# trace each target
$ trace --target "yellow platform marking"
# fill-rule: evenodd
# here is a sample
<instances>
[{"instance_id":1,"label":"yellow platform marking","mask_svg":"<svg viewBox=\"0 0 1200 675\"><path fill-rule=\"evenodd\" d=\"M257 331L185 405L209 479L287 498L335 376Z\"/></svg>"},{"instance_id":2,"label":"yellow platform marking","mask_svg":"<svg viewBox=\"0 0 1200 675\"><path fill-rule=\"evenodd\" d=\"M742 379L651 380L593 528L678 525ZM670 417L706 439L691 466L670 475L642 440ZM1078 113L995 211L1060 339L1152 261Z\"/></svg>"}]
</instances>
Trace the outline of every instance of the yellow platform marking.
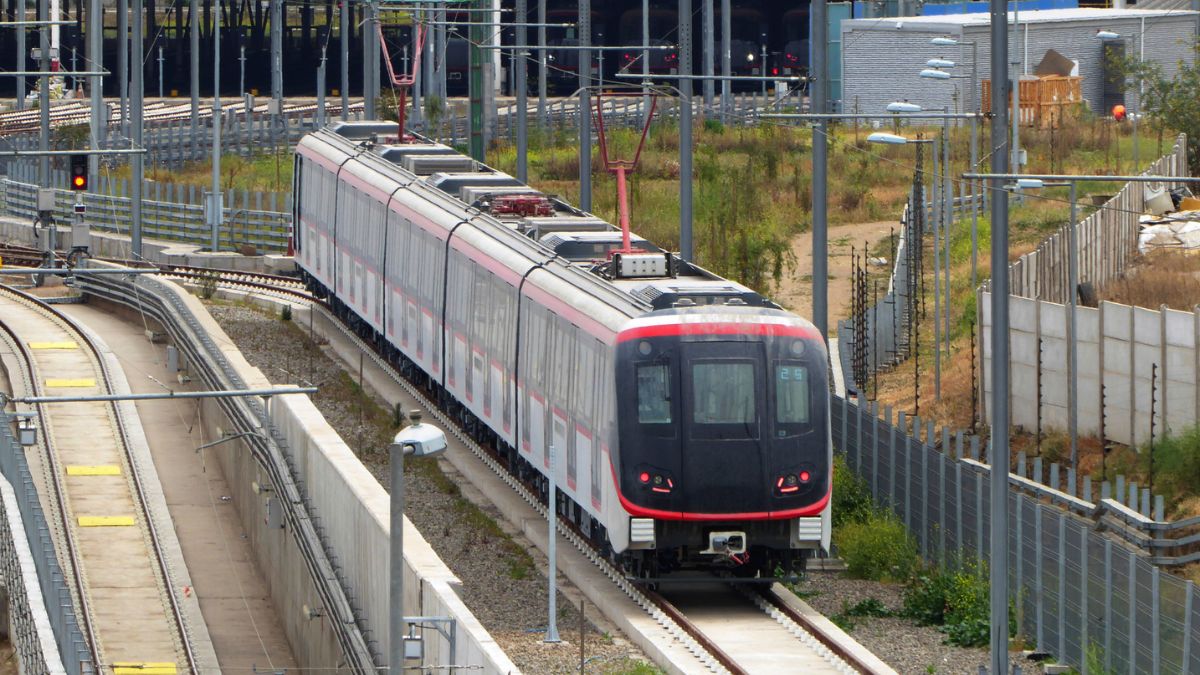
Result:
<instances>
[{"instance_id":1,"label":"yellow platform marking","mask_svg":"<svg viewBox=\"0 0 1200 675\"><path fill-rule=\"evenodd\" d=\"M135 518L131 516L82 516L78 518L78 522L81 527L103 527L126 526L134 526L136 523Z\"/></svg>"},{"instance_id":2,"label":"yellow platform marking","mask_svg":"<svg viewBox=\"0 0 1200 675\"><path fill-rule=\"evenodd\" d=\"M112 664L114 671L114 675L174 675L177 671L176 664L168 662L149 662L145 663L127 662L118 662Z\"/></svg>"},{"instance_id":3,"label":"yellow platform marking","mask_svg":"<svg viewBox=\"0 0 1200 675\"><path fill-rule=\"evenodd\" d=\"M45 380L45 386L57 388L84 388L97 386L93 378L78 378L74 379L68 378L49 378Z\"/></svg>"},{"instance_id":4,"label":"yellow platform marking","mask_svg":"<svg viewBox=\"0 0 1200 675\"><path fill-rule=\"evenodd\" d=\"M28 344L31 349L38 350L73 350L78 349L78 344L73 341L52 341L50 342L29 342Z\"/></svg>"},{"instance_id":5,"label":"yellow platform marking","mask_svg":"<svg viewBox=\"0 0 1200 675\"><path fill-rule=\"evenodd\" d=\"M72 476L104 476L121 475L120 467L116 465L73 465L66 468L67 475Z\"/></svg>"}]
</instances>

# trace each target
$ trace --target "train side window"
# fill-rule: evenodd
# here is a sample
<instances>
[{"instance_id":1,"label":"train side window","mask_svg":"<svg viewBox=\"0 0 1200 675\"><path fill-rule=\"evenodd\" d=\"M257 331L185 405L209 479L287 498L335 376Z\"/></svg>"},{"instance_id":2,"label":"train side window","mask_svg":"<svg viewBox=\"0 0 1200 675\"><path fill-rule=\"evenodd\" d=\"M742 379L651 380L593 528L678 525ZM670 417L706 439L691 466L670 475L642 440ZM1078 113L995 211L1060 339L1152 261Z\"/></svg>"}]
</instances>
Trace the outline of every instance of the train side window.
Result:
<instances>
[{"instance_id":1,"label":"train side window","mask_svg":"<svg viewBox=\"0 0 1200 675\"><path fill-rule=\"evenodd\" d=\"M644 364L636 366L638 421L642 424L671 424L670 381L669 367L665 364Z\"/></svg>"}]
</instances>

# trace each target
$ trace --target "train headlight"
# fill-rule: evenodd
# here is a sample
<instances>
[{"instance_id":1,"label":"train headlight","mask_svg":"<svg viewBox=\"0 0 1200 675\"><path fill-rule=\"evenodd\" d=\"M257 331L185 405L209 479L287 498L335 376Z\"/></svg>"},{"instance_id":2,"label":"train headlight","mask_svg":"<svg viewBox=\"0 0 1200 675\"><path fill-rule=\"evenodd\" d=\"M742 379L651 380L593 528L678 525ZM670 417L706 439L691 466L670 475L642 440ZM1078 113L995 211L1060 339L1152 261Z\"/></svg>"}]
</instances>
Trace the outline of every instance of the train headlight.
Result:
<instances>
[{"instance_id":1,"label":"train headlight","mask_svg":"<svg viewBox=\"0 0 1200 675\"><path fill-rule=\"evenodd\" d=\"M650 342L646 341L641 341L638 346L638 350L641 355L646 356L650 355L652 351L652 346Z\"/></svg>"},{"instance_id":2,"label":"train headlight","mask_svg":"<svg viewBox=\"0 0 1200 675\"><path fill-rule=\"evenodd\" d=\"M748 53L746 57L746 61L753 63L755 60L755 55L752 53Z\"/></svg>"},{"instance_id":3,"label":"train headlight","mask_svg":"<svg viewBox=\"0 0 1200 675\"><path fill-rule=\"evenodd\" d=\"M792 342L789 347L791 354L795 356L800 356L805 352L806 346L805 341L797 339Z\"/></svg>"}]
</instances>

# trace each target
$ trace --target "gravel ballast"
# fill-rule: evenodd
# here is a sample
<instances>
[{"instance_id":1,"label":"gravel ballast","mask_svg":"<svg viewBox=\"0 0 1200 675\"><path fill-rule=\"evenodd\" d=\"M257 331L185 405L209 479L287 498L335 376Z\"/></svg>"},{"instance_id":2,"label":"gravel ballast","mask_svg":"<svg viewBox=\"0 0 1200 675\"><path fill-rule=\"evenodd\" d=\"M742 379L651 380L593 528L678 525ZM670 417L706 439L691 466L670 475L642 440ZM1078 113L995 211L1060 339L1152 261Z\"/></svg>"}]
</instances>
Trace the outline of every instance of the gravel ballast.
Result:
<instances>
[{"instance_id":1,"label":"gravel ballast","mask_svg":"<svg viewBox=\"0 0 1200 675\"><path fill-rule=\"evenodd\" d=\"M558 627L563 643L554 646L543 642L547 619L546 558L528 541L517 534L494 508L445 462L420 460L405 462L406 515L462 583L462 599L518 667L527 673L580 673L578 592L559 576ZM208 309L252 365L260 369L275 384L312 382L319 390L312 400L328 421L387 490L390 484L386 445L391 436L391 414L382 402L372 399L373 405L361 406L356 374L350 375L294 325L240 304L207 303ZM587 605L584 649L585 673L657 672L635 646L623 638L591 605Z\"/></svg>"}]
</instances>

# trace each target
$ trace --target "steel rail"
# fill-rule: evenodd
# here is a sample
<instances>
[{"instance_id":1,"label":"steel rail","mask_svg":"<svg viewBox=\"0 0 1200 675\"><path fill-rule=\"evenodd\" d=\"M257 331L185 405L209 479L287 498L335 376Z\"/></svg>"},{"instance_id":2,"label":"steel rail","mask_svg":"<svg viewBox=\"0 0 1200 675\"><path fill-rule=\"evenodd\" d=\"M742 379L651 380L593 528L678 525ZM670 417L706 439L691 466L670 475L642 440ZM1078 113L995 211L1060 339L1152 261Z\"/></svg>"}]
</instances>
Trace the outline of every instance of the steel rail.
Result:
<instances>
[{"instance_id":1,"label":"steel rail","mask_svg":"<svg viewBox=\"0 0 1200 675\"><path fill-rule=\"evenodd\" d=\"M257 430L267 431L270 426L265 409L255 402L224 398L215 400L224 414L240 429L256 432L244 438L246 445L280 491L287 522L318 594L331 617L330 624L349 668L358 673L375 673L378 669L375 658L359 626L361 620L351 604L338 571L334 567L309 514L308 501L294 478L296 470L290 458L278 449L286 442L278 432L271 429L268 437ZM164 326L176 339L177 345L193 364L200 366L198 375L214 388L245 387L244 383L211 340L206 338L196 319L178 298L164 299L142 285L130 292L118 280L94 277L86 280L83 286L92 294L138 310Z\"/></svg>"},{"instance_id":2,"label":"steel rail","mask_svg":"<svg viewBox=\"0 0 1200 675\"><path fill-rule=\"evenodd\" d=\"M176 625L185 658L192 673L200 674L187 626L179 600L176 596L171 570L162 547L156 524L148 502L139 464L133 455L127 423L118 401L111 402L118 433L131 469L130 474L137 500L148 530L151 545L163 579L164 591L168 597L173 619ZM36 308L64 327L86 346L99 367L104 384L103 388L111 393L113 376L106 359L89 335L71 318L36 297L10 289L5 289ZM34 401L40 406L42 401ZM37 398L54 398L40 396Z\"/></svg>"},{"instance_id":3,"label":"steel rail","mask_svg":"<svg viewBox=\"0 0 1200 675\"><path fill-rule=\"evenodd\" d=\"M50 431L47 424L42 436L46 452L46 467L54 494L54 502L57 508L66 555L74 582L79 611L77 617L87 642L87 649L91 655L93 668L99 672L101 662L98 643L86 592L87 587L82 575L77 543L75 539L74 529L71 525L60 463L53 447ZM27 386L32 393L41 394L43 390L36 361L27 346L14 329L4 322L0 322L0 328L10 339L16 351L26 364ZM0 286L0 293L5 293L23 303L27 295L6 286ZM44 404L36 404L38 415L44 419L46 412Z\"/></svg>"}]
</instances>

